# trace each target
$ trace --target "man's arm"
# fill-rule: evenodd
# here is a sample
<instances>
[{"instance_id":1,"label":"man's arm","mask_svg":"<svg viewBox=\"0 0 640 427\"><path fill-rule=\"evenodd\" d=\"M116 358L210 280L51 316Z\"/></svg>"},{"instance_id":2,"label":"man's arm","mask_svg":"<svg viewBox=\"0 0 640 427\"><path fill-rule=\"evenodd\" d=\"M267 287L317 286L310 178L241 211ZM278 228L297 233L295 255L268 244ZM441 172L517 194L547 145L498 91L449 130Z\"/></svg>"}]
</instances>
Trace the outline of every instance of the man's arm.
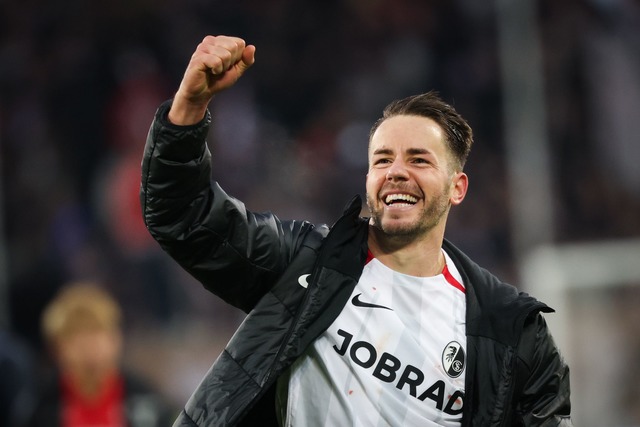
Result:
<instances>
[{"instance_id":1,"label":"man's arm","mask_svg":"<svg viewBox=\"0 0 640 427\"><path fill-rule=\"evenodd\" d=\"M235 306L247 312L270 287L289 261L310 225L298 222L282 223L272 214L259 215L246 210L243 203L226 194L217 184L211 182L211 155L205 141L210 121L207 106L214 94L231 86L253 62L254 47L247 47L241 39L226 37L207 37L196 49L174 100L163 104L157 112L148 136L142 163L141 202L144 220L151 234L170 255L209 290Z\"/></svg>"}]
</instances>

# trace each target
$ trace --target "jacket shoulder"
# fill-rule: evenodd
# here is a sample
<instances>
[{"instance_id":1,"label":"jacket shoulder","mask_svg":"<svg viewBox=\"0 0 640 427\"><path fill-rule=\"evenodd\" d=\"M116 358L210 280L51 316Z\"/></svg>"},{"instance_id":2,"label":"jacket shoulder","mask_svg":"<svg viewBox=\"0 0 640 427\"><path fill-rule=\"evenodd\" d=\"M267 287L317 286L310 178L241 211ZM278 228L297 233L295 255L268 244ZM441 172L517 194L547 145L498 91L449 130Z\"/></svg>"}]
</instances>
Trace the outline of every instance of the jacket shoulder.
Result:
<instances>
[{"instance_id":1,"label":"jacket shoulder","mask_svg":"<svg viewBox=\"0 0 640 427\"><path fill-rule=\"evenodd\" d=\"M467 301L467 334L472 335L483 335L509 345L516 345L525 322L534 313L554 311L549 306L525 292L519 290L513 285L505 282L473 261L465 254L451 243L445 240L443 246L458 268L465 282Z\"/></svg>"}]
</instances>

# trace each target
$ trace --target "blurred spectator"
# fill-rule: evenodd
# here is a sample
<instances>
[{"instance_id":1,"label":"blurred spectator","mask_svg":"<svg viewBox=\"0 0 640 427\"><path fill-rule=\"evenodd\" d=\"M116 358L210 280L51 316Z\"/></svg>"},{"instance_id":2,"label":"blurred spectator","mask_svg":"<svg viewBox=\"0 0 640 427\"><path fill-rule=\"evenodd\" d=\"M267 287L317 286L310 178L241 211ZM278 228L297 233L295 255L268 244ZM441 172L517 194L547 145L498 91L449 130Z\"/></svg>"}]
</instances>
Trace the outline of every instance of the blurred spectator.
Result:
<instances>
[{"instance_id":1,"label":"blurred spectator","mask_svg":"<svg viewBox=\"0 0 640 427\"><path fill-rule=\"evenodd\" d=\"M29 427L153 427L168 426L173 417L164 403L163 398L141 379L121 367L123 341L120 306L104 289L92 284L79 283L65 286L45 309L42 319L42 329L45 340L50 347L55 373L39 388L34 411L28 424Z\"/></svg>"}]
</instances>

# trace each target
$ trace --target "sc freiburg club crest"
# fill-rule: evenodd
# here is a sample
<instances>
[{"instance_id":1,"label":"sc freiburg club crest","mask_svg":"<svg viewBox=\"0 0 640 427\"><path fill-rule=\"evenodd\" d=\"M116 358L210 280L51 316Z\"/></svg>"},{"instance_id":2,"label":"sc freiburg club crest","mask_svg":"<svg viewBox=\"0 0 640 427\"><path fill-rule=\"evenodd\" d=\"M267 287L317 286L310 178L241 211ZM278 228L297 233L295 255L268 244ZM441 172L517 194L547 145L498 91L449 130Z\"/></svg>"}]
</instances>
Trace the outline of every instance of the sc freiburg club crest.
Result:
<instances>
[{"instance_id":1,"label":"sc freiburg club crest","mask_svg":"<svg viewBox=\"0 0 640 427\"><path fill-rule=\"evenodd\" d=\"M465 364L465 354L461 345L457 341L452 341L446 345L442 354L442 365L447 375L453 378L456 378L460 376L464 370Z\"/></svg>"}]
</instances>

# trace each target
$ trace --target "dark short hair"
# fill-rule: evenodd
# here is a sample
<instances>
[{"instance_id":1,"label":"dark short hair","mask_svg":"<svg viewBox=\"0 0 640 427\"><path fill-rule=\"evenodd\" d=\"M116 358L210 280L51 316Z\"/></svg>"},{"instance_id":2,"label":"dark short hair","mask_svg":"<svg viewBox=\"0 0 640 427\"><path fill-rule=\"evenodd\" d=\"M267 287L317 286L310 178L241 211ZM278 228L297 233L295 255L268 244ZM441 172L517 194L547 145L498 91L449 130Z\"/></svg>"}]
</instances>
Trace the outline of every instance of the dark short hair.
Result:
<instances>
[{"instance_id":1,"label":"dark short hair","mask_svg":"<svg viewBox=\"0 0 640 427\"><path fill-rule=\"evenodd\" d=\"M465 164L473 143L473 133L471 128L464 118L450 105L443 101L435 91L411 96L391 102L383 111L383 115L375 122L370 131L369 140L383 121L392 117L400 115L408 115L431 118L442 128L446 136L446 143L450 152L457 163L457 167L462 170Z\"/></svg>"}]
</instances>

